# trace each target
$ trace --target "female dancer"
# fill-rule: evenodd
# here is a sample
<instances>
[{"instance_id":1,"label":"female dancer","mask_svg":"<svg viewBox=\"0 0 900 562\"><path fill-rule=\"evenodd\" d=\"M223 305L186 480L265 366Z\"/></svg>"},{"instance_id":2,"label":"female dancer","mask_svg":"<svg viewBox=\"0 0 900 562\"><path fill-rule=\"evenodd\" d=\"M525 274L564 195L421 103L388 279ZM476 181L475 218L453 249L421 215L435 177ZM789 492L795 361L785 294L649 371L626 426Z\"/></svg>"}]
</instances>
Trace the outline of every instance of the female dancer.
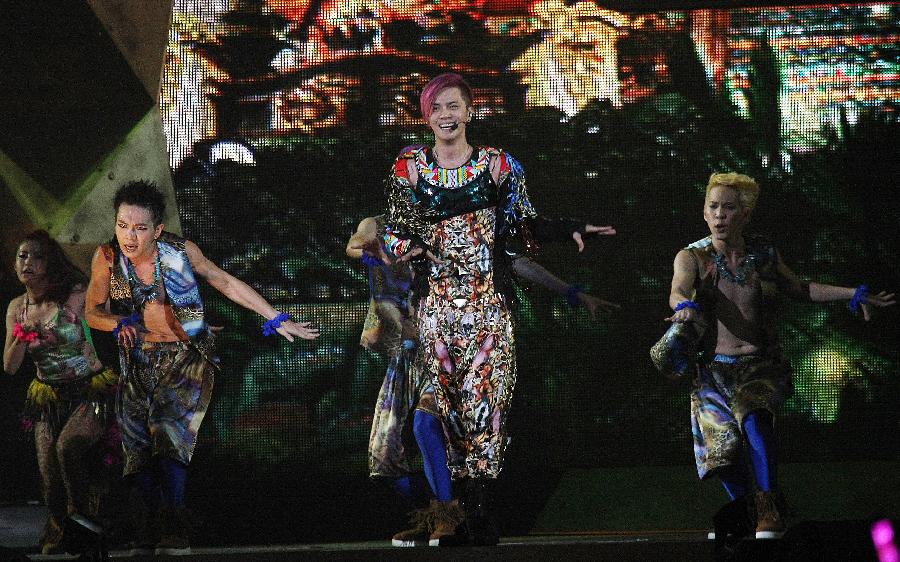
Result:
<instances>
[{"instance_id":1,"label":"female dancer","mask_svg":"<svg viewBox=\"0 0 900 562\"><path fill-rule=\"evenodd\" d=\"M84 316L86 278L66 257L60 245L43 230L38 230L26 237L19 245L15 261L15 272L27 291L10 302L6 318L6 337L4 351L4 370L10 374L18 371L27 352L38 370L27 392L26 423L33 423L35 443L44 499L49 509L49 516L40 544L42 553L48 554L60 551L63 532L63 523L67 516L78 514L90 518L97 515L98 498L90 493L91 463L99 461L91 452L105 434L108 422L113 421L112 406L117 378L110 370L104 370L96 354Z\"/></svg>"}]
</instances>

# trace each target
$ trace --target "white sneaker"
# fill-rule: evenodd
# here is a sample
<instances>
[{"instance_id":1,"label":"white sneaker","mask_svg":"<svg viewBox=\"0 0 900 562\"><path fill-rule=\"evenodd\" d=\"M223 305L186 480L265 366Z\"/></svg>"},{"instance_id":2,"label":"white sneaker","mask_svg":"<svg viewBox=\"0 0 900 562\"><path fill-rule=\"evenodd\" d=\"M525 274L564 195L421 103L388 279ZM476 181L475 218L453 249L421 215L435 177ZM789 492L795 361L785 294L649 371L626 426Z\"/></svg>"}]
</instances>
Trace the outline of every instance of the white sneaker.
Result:
<instances>
[{"instance_id":1,"label":"white sneaker","mask_svg":"<svg viewBox=\"0 0 900 562\"><path fill-rule=\"evenodd\" d=\"M784 531L755 531L755 538L758 539L768 540L775 539L780 539L784 535Z\"/></svg>"}]
</instances>

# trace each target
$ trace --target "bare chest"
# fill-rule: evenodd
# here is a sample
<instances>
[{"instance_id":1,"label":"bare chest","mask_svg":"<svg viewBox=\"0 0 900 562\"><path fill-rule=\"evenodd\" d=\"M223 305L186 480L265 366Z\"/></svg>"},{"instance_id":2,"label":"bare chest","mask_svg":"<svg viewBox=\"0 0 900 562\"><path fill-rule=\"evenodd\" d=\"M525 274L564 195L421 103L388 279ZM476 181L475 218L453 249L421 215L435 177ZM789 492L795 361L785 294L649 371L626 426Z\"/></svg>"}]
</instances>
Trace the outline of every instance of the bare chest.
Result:
<instances>
[{"instance_id":1,"label":"bare chest","mask_svg":"<svg viewBox=\"0 0 900 562\"><path fill-rule=\"evenodd\" d=\"M752 274L743 284L722 278L717 279L715 284L716 304L717 309L723 308L739 311L742 318L751 319L756 317L762 292L758 275Z\"/></svg>"}]
</instances>

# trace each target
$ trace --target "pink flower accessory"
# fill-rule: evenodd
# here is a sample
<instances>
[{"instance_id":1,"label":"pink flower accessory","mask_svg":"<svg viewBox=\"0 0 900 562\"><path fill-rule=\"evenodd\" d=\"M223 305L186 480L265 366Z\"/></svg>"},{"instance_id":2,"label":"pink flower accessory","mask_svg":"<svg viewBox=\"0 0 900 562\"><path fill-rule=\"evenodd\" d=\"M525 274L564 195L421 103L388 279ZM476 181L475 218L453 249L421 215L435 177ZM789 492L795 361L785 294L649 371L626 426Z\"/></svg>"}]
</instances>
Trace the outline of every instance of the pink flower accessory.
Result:
<instances>
[{"instance_id":1,"label":"pink flower accessory","mask_svg":"<svg viewBox=\"0 0 900 562\"><path fill-rule=\"evenodd\" d=\"M17 322L13 328L13 334L15 338L19 340L27 343L31 343L39 339L39 334L35 331L26 331L22 325L22 324Z\"/></svg>"},{"instance_id":2,"label":"pink flower accessory","mask_svg":"<svg viewBox=\"0 0 900 562\"><path fill-rule=\"evenodd\" d=\"M21 422L22 432L29 432L33 430L34 426L34 420L28 417L22 417Z\"/></svg>"}]
</instances>

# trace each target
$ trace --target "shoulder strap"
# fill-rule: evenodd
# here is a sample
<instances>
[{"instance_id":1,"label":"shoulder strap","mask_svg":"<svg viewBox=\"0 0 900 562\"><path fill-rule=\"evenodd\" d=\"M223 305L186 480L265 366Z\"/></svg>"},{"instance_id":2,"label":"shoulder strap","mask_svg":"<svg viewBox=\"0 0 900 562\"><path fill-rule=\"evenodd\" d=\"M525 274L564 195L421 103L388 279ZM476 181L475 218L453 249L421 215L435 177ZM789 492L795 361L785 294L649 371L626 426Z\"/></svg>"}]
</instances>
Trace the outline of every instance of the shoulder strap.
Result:
<instances>
[{"instance_id":1,"label":"shoulder strap","mask_svg":"<svg viewBox=\"0 0 900 562\"><path fill-rule=\"evenodd\" d=\"M85 319L81 318L80 320L82 325L83 331L85 338L94 350L96 354L96 350L92 338L92 332Z\"/></svg>"}]
</instances>

